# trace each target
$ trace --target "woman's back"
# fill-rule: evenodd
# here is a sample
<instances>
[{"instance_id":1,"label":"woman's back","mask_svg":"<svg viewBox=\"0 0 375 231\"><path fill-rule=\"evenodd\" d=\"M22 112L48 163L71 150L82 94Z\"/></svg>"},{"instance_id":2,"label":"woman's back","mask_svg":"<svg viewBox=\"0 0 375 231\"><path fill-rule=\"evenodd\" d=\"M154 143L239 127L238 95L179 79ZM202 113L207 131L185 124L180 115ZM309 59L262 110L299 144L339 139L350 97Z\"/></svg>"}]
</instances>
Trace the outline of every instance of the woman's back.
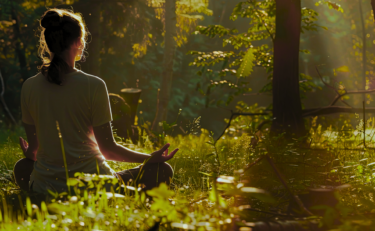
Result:
<instances>
[{"instance_id":1,"label":"woman's back","mask_svg":"<svg viewBox=\"0 0 375 231\"><path fill-rule=\"evenodd\" d=\"M151 155L134 151L117 144L114 140L110 122L112 118L107 89L103 79L75 70L75 62L81 60L86 46L87 34L83 19L80 14L60 9L49 9L43 15L40 21L41 30L39 54L43 61L39 74L25 81L21 93L21 99L22 119L30 146L20 136L20 144L26 158L22 159L15 164L14 171L16 182L22 189L45 193L49 190L59 192L67 191L66 167L70 178L74 176L75 172L112 174L126 183L130 182L143 171L142 176L138 183L145 185L146 189L150 189L164 182L169 183L173 173L171 166L164 162L172 158L178 149L168 154L169 143ZM115 173L104 160L103 154L108 160L137 163L142 163L147 160L147 165ZM62 135L67 167L64 160L57 125L57 121Z\"/></svg>"},{"instance_id":2,"label":"woman's back","mask_svg":"<svg viewBox=\"0 0 375 231\"><path fill-rule=\"evenodd\" d=\"M97 77L85 73L81 71L75 71L64 76L63 85L51 84L42 73L30 78L24 83L21 94L21 105L23 113L23 122L27 124L35 125L39 143L38 156L30 182L33 186L33 190L38 191L46 191L46 187L49 185L51 190L59 192L66 191L66 186L65 171L62 151L56 123L58 121L63 139L68 170L71 178L75 172L97 173L97 162L105 174L113 174L110 169L106 164L94 138L93 127L107 123L112 120L107 91L104 81Z\"/></svg>"}]
</instances>

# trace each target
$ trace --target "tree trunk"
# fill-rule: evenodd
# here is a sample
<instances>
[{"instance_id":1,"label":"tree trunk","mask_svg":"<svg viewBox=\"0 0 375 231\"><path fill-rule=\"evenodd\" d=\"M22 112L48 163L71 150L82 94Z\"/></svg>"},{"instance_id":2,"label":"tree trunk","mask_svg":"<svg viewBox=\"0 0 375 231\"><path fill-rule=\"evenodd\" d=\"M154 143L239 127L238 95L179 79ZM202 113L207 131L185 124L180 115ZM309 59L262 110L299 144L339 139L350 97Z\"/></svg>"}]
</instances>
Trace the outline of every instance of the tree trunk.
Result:
<instances>
[{"instance_id":1,"label":"tree trunk","mask_svg":"<svg viewBox=\"0 0 375 231\"><path fill-rule=\"evenodd\" d=\"M159 123L166 120L167 116L167 110L170 97L172 83L173 71L174 58L176 45L174 38L176 31L176 9L175 0L165 0L165 25L164 48L164 58L163 65L162 80L160 90L158 94L158 100L157 104L156 115L152 125L152 130L160 130Z\"/></svg>"},{"instance_id":2,"label":"tree trunk","mask_svg":"<svg viewBox=\"0 0 375 231\"><path fill-rule=\"evenodd\" d=\"M366 39L366 31L363 13L362 6L362 0L358 0L359 2L359 7L361 20L362 32L362 66L362 90L366 90L366 79L367 59L366 52L367 48ZM366 101L366 94L363 94L362 97L363 97L363 101Z\"/></svg>"},{"instance_id":3,"label":"tree trunk","mask_svg":"<svg viewBox=\"0 0 375 231\"><path fill-rule=\"evenodd\" d=\"M20 21L16 14L15 10L12 6L12 9L11 14L12 18L15 22L13 25L14 38L15 42L15 49L19 62L21 78L22 76L23 80L26 80L28 78L27 65L25 51L22 47L21 49L21 42L22 40L20 36L21 36L20 25L19 21Z\"/></svg>"},{"instance_id":4,"label":"tree trunk","mask_svg":"<svg viewBox=\"0 0 375 231\"><path fill-rule=\"evenodd\" d=\"M87 12L85 17L87 24L88 30L90 31L88 47L88 55L87 60L82 65L82 69L88 73L100 77L100 51L101 47L100 28L100 2L90 3L88 1L87 5L88 9L84 10Z\"/></svg>"},{"instance_id":5,"label":"tree trunk","mask_svg":"<svg viewBox=\"0 0 375 231\"><path fill-rule=\"evenodd\" d=\"M372 9L374 13L374 21L375 19L375 0L371 0Z\"/></svg>"},{"instance_id":6,"label":"tree trunk","mask_svg":"<svg viewBox=\"0 0 375 231\"><path fill-rule=\"evenodd\" d=\"M295 135L299 136L303 136L306 132L304 125L299 88L299 52L301 21L301 0L276 0L276 34L274 42L274 61L273 86L273 115L274 119L271 128L271 134L278 134L286 131L288 138Z\"/></svg>"}]
</instances>

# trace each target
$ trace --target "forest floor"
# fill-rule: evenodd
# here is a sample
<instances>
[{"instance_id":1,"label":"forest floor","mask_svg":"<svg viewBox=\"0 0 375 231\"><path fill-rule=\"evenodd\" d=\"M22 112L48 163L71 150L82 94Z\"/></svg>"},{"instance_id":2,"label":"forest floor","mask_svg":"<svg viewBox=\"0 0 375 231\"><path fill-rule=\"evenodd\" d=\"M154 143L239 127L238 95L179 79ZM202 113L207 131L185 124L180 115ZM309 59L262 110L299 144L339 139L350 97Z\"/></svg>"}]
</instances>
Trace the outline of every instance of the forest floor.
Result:
<instances>
[{"instance_id":1,"label":"forest floor","mask_svg":"<svg viewBox=\"0 0 375 231\"><path fill-rule=\"evenodd\" d=\"M164 141L171 144L171 149L180 148L178 154L169 162L174 170L173 184L168 187L164 185L147 192L148 197L142 192L137 192L136 187L125 186L125 194L120 194L113 188L111 192L105 192L103 184L114 179L83 175L78 176L73 188L78 193L74 196L66 195L56 195L45 202L34 202L33 196L21 191L11 180L13 167L16 161L22 157L22 152L17 142L19 136L25 136L21 128L0 133L0 197L0 230L155 230L157 224L160 230L250 230L256 226L261 230L262 224L277 224L284 227L297 223L301 226L341 230L374 230L373 215L375 211L374 195L375 173L375 131L369 123L364 142L361 125L354 129L342 129L338 132L330 128L323 131L320 126L311 128L308 139L285 141L282 136L270 138L267 134L255 133L245 129L230 129L216 143L207 131L202 130L198 136L192 134L174 137L166 136ZM146 136L142 145L124 144L130 148L148 153L154 150L153 146ZM115 171L135 167L132 163L108 162ZM79 182L92 182L93 190L77 190ZM299 195L307 210L303 211L298 205L298 201L291 199L291 193Z\"/></svg>"}]
</instances>

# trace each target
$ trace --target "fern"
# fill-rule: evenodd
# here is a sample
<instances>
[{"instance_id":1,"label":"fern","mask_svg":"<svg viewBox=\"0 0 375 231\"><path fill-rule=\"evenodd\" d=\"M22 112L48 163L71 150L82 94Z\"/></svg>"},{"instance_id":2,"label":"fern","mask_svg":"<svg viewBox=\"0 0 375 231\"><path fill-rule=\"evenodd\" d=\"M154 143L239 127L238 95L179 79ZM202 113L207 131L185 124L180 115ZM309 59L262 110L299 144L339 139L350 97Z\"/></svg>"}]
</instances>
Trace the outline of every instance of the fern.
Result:
<instances>
[{"instance_id":1,"label":"fern","mask_svg":"<svg viewBox=\"0 0 375 231\"><path fill-rule=\"evenodd\" d=\"M242 62L238 70L237 71L237 78L246 77L250 75L252 73L255 59L255 58L252 47L251 49L250 47L247 52L243 58Z\"/></svg>"}]
</instances>

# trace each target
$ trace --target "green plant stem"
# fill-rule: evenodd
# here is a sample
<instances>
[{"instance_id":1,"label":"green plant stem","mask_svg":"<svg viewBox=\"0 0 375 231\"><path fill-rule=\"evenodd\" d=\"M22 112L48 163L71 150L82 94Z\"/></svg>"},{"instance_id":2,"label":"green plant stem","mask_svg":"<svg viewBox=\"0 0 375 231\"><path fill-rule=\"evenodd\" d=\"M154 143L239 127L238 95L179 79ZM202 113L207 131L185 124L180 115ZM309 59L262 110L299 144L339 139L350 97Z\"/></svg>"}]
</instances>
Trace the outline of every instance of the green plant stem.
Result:
<instances>
[{"instance_id":1,"label":"green plant stem","mask_svg":"<svg viewBox=\"0 0 375 231\"><path fill-rule=\"evenodd\" d=\"M56 121L56 123L59 135L60 143L62 151L64 164L66 176L67 185L68 189L69 195L71 195L71 192L70 187L68 183L69 176L68 171L66 159L65 151L63 143L63 140L59 125L58 121Z\"/></svg>"},{"instance_id":2,"label":"green plant stem","mask_svg":"<svg viewBox=\"0 0 375 231\"><path fill-rule=\"evenodd\" d=\"M363 143L365 149L366 147L366 139L365 141L366 135L366 125L365 110L365 101L363 101L363 133L364 137L363 138Z\"/></svg>"}]
</instances>

